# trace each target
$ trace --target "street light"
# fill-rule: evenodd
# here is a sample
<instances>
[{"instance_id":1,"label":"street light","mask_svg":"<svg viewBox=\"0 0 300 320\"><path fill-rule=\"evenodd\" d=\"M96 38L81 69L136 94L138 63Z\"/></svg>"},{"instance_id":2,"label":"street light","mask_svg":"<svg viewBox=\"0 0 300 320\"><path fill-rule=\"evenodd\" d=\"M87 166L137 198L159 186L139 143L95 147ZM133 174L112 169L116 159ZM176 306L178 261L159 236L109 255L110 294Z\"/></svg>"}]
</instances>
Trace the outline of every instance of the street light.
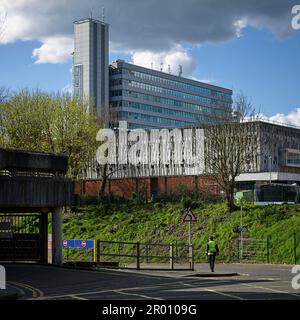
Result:
<instances>
[{"instance_id":1,"label":"street light","mask_svg":"<svg viewBox=\"0 0 300 320\"><path fill-rule=\"evenodd\" d=\"M240 257L242 260L243 256L243 207L242 202L241 200L240 213Z\"/></svg>"}]
</instances>

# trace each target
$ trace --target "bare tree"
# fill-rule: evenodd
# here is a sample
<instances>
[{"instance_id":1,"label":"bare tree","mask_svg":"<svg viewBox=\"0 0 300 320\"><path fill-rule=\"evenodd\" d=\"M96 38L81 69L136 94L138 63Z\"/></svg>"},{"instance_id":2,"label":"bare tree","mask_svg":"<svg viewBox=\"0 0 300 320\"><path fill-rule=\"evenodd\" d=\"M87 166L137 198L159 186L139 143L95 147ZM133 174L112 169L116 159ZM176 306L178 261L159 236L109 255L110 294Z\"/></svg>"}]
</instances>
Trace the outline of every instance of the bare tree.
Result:
<instances>
[{"instance_id":1,"label":"bare tree","mask_svg":"<svg viewBox=\"0 0 300 320\"><path fill-rule=\"evenodd\" d=\"M99 199L103 198L105 193L105 189L108 181L113 174L117 172L117 165L111 165L106 164L99 166L99 171L101 179L101 182L99 187L98 194Z\"/></svg>"},{"instance_id":2,"label":"bare tree","mask_svg":"<svg viewBox=\"0 0 300 320\"><path fill-rule=\"evenodd\" d=\"M234 200L234 193L236 185L236 177L247 170L253 163L257 141L257 137L255 134L255 122L251 121L247 121L254 117L255 111L250 100L242 94L239 94L234 103L233 113L227 111L224 116L214 120L214 124L205 127L205 166L207 173L213 177L217 183L225 193L227 205L230 212L235 209Z\"/></svg>"}]
</instances>

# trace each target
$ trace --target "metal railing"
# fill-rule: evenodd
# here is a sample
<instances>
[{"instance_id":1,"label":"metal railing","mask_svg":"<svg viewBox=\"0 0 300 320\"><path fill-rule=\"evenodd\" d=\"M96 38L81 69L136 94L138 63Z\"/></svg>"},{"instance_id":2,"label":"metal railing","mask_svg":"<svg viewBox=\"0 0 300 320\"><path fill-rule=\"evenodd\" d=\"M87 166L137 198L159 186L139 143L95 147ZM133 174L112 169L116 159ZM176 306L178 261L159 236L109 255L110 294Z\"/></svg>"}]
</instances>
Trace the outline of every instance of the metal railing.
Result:
<instances>
[{"instance_id":1,"label":"metal railing","mask_svg":"<svg viewBox=\"0 0 300 320\"><path fill-rule=\"evenodd\" d=\"M184 264L188 266L183 269L194 270L193 246L182 244L145 243L135 242L113 241L109 241L97 240L96 262L98 263L110 261L112 257L118 260L119 263L123 263L125 266L129 264L135 264L137 270L142 269L141 264L146 263L148 268L150 263L168 263L170 270L175 270L178 264Z\"/></svg>"},{"instance_id":2,"label":"metal railing","mask_svg":"<svg viewBox=\"0 0 300 320\"><path fill-rule=\"evenodd\" d=\"M285 237L268 237L259 239L257 238L250 238L238 239L238 244L236 248L238 250L237 255L239 262L249 262L272 263L281 263L298 264L300 256L299 255L300 248L299 243L299 234L293 233Z\"/></svg>"}]
</instances>

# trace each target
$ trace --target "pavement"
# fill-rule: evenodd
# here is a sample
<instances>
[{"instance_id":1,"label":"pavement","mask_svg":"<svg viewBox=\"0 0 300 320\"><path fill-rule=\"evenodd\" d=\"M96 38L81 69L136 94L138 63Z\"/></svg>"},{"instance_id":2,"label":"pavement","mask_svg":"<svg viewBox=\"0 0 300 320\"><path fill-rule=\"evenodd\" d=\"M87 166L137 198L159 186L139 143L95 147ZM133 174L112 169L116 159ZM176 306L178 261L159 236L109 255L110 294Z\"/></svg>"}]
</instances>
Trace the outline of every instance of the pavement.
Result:
<instances>
[{"instance_id":1,"label":"pavement","mask_svg":"<svg viewBox=\"0 0 300 320\"><path fill-rule=\"evenodd\" d=\"M50 266L5 264L8 284L18 289L24 293L19 299L39 300L126 300L130 299L139 300L262 300L300 300L300 290L293 289L291 284L292 278L296 275L291 273L292 265L228 264L217 264L215 273L210 273L207 264L195 264L195 271L142 270L119 270L102 268L96 271L61 268Z\"/></svg>"}]
</instances>

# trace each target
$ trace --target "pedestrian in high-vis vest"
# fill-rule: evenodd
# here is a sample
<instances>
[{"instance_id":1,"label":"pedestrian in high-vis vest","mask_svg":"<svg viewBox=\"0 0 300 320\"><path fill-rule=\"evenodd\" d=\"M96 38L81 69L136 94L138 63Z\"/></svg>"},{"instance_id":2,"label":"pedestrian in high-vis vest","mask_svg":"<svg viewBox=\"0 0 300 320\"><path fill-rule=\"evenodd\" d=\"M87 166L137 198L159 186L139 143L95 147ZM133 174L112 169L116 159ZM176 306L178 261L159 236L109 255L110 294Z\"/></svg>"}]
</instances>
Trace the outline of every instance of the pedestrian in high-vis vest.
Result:
<instances>
[{"instance_id":1,"label":"pedestrian in high-vis vest","mask_svg":"<svg viewBox=\"0 0 300 320\"><path fill-rule=\"evenodd\" d=\"M211 236L210 235L209 240L206 245L206 254L208 258L208 261L210 266L211 272L214 272L215 257L219 254L219 249L217 244L214 240L213 236Z\"/></svg>"}]
</instances>

